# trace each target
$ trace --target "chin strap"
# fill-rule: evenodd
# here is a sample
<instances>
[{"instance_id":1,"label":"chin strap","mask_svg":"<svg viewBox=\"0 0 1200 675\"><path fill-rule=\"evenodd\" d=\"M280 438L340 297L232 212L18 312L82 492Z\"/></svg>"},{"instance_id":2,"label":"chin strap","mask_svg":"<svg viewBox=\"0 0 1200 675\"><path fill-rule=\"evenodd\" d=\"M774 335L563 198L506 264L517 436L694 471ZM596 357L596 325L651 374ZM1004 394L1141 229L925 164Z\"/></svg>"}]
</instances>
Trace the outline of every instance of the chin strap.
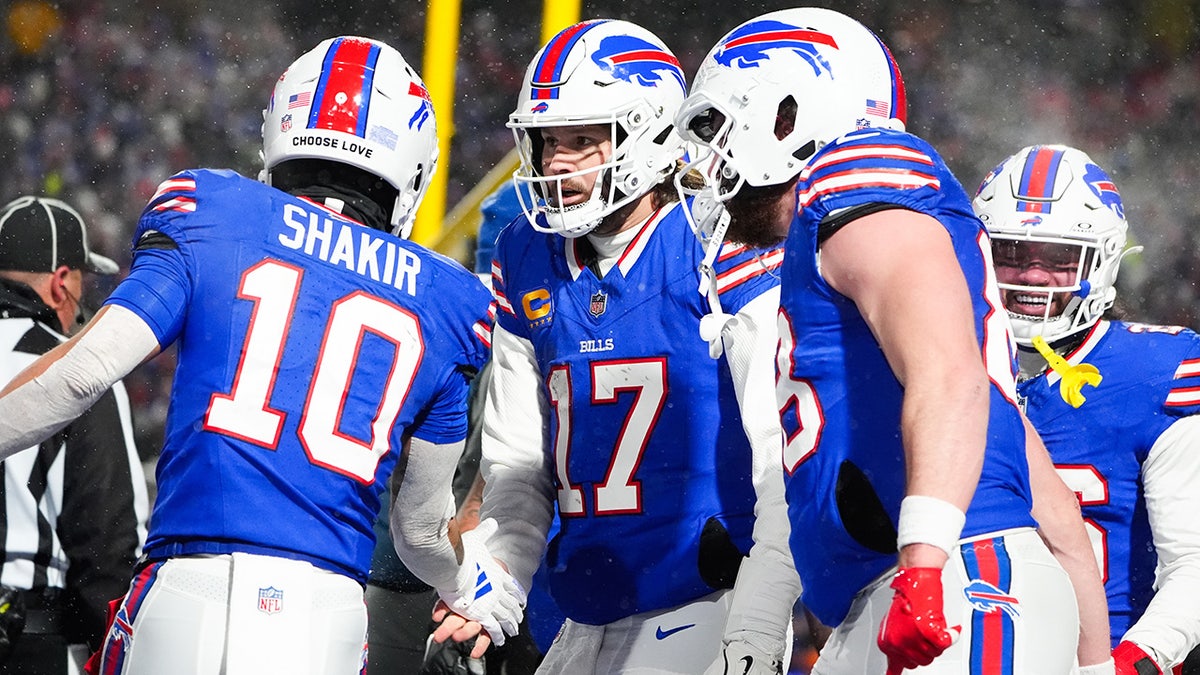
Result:
<instances>
[{"instance_id":1,"label":"chin strap","mask_svg":"<svg viewBox=\"0 0 1200 675\"><path fill-rule=\"evenodd\" d=\"M721 248L730 220L728 213L721 209L720 214L706 245L704 257L699 266L699 293L707 297L710 305L711 312L701 318L699 330L700 337L708 343L711 358L719 358L723 352L722 334L725 328L736 317L723 312L717 288L716 274L713 266Z\"/></svg>"},{"instance_id":2,"label":"chin strap","mask_svg":"<svg viewBox=\"0 0 1200 675\"><path fill-rule=\"evenodd\" d=\"M720 357L724 350L722 336L727 326L736 321L736 317L723 312L720 306L720 302L716 292L712 290L709 294L709 301L713 311L701 318L699 328L700 338L709 343L709 351L710 357L715 359Z\"/></svg>"},{"instance_id":3,"label":"chin strap","mask_svg":"<svg viewBox=\"0 0 1200 675\"><path fill-rule=\"evenodd\" d=\"M1060 376L1061 380L1059 390L1064 401L1075 408L1079 408L1086 400L1081 391L1084 385L1098 386L1102 380L1102 376L1097 368L1093 364L1082 363L1073 367L1051 348L1041 335L1032 337L1032 344L1048 363L1054 372Z\"/></svg>"}]
</instances>

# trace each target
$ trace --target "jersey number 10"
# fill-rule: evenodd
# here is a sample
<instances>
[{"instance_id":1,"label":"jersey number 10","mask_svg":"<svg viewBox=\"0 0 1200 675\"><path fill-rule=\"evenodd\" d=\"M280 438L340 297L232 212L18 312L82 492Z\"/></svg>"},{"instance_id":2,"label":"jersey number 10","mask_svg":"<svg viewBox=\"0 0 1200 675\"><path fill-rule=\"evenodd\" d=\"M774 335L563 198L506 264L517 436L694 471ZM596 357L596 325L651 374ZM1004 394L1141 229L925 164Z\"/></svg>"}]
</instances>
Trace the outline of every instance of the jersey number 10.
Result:
<instances>
[{"instance_id":1,"label":"jersey number 10","mask_svg":"<svg viewBox=\"0 0 1200 675\"><path fill-rule=\"evenodd\" d=\"M298 430L299 439L311 463L353 478L365 484L372 482L379 462L390 448L390 435L424 352L417 319L406 310L358 290L334 301L317 357ZM238 297L255 303L230 394L213 394L205 420L205 429L276 449L286 414L269 406L304 271L270 258L248 269L241 277ZM365 331L381 337L394 345L391 367L371 429L371 438L366 442L338 431L349 384L359 357Z\"/></svg>"}]
</instances>

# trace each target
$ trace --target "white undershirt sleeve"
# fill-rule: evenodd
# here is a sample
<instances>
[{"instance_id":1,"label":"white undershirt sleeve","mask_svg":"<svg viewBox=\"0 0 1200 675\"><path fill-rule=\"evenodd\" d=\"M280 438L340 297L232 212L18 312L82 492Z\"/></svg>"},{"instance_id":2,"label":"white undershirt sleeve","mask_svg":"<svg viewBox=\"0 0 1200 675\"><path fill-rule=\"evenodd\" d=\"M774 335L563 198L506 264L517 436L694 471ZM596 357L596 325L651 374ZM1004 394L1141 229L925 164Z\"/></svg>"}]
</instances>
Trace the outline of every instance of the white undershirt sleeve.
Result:
<instances>
[{"instance_id":1,"label":"white undershirt sleeve","mask_svg":"<svg viewBox=\"0 0 1200 675\"><path fill-rule=\"evenodd\" d=\"M723 329L724 353L729 365L742 416L744 429L752 448L752 477L757 497L753 535L754 542L749 555L742 563L735 586L732 606L725 633L725 640L744 639L767 653L782 654L783 643L800 590L800 581L795 569L789 546L790 527L784 494L782 460L782 435L775 397L775 357L778 340L777 317L780 293L777 287L764 293L743 307Z\"/></svg>"},{"instance_id":2,"label":"white undershirt sleeve","mask_svg":"<svg viewBox=\"0 0 1200 675\"><path fill-rule=\"evenodd\" d=\"M434 444L412 436L408 445L403 477L400 481L390 513L390 530L398 556L405 566L419 578L439 591L451 593L456 590L456 576L459 566L457 556L448 538L448 523L456 511L452 488L453 476L464 446L464 441L446 444Z\"/></svg>"},{"instance_id":3,"label":"white undershirt sleeve","mask_svg":"<svg viewBox=\"0 0 1200 675\"><path fill-rule=\"evenodd\" d=\"M553 470L548 463L547 443L548 427L548 405L532 343L497 325L493 332L491 378L486 389L483 417L481 470L485 483L480 519L495 518L500 528L488 543L494 556L506 565L511 575L526 589L531 587L532 577L540 563L553 515L554 503Z\"/></svg>"},{"instance_id":4,"label":"white undershirt sleeve","mask_svg":"<svg viewBox=\"0 0 1200 675\"><path fill-rule=\"evenodd\" d=\"M117 305L108 305L104 313L96 317L85 332L68 342L64 348L59 348L40 357L30 368L51 362L41 374L0 398L0 460L43 441L84 413L114 384L159 348L158 341L150 326L131 310Z\"/></svg>"},{"instance_id":5,"label":"white undershirt sleeve","mask_svg":"<svg viewBox=\"0 0 1200 675\"><path fill-rule=\"evenodd\" d=\"M1158 437L1141 468L1149 522L1158 557L1156 592L1146 612L1125 634L1124 639L1135 642L1160 660L1164 670L1182 662L1193 647L1200 643L1200 519L1196 518L1200 510L1200 414L1178 419Z\"/></svg>"}]
</instances>

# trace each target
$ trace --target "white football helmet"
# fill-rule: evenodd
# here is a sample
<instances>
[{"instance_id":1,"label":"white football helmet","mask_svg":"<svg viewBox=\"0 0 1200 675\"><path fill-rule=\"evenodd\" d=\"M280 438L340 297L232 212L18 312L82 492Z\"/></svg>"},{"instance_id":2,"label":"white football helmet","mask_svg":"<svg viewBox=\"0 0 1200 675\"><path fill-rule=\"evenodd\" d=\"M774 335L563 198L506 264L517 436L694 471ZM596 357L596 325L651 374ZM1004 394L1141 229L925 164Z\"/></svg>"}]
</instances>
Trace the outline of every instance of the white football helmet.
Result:
<instances>
[{"instance_id":1,"label":"white football helmet","mask_svg":"<svg viewBox=\"0 0 1200 675\"><path fill-rule=\"evenodd\" d=\"M719 203L727 200L745 184L757 187L783 184L798 174L820 147L849 132L869 126L903 130L906 118L906 97L900 71L887 48L868 28L844 14L823 8L796 8L772 12L743 23L724 36L703 59L689 95L676 117L676 126L685 139L710 149L711 155L697 157L688 168L700 169Z\"/></svg>"},{"instance_id":2,"label":"white football helmet","mask_svg":"<svg viewBox=\"0 0 1200 675\"><path fill-rule=\"evenodd\" d=\"M521 162L513 177L527 218L536 229L575 238L593 230L606 216L650 191L673 171L684 152L682 139L672 130L673 118L686 93L685 79L676 57L654 34L634 24L617 20L593 20L576 24L558 33L535 55L526 72L517 105L507 124L513 130ZM612 141L612 156L600 166L565 175L543 175L541 127L608 125ZM562 181L593 172L598 174L589 200L563 209L552 204L562 204ZM537 215L544 215L545 225L538 222Z\"/></svg>"},{"instance_id":3,"label":"white football helmet","mask_svg":"<svg viewBox=\"0 0 1200 675\"><path fill-rule=\"evenodd\" d=\"M1120 194L1107 174L1081 150L1059 145L1028 146L1002 162L983 181L973 202L974 210L991 235L994 262L997 266L1022 267L1032 261L1037 243L1040 258L1056 258L1062 269L1070 269L1071 282L1062 286L1039 286L999 283L1001 290L1019 293L1023 304L1046 306L1040 316L1008 310L1017 342L1027 346L1040 334L1049 344L1093 326L1113 303L1116 295L1115 284L1121 260L1142 247L1126 248L1128 227ZM1071 296L1061 313L1051 315L1054 310L1053 293Z\"/></svg>"},{"instance_id":4,"label":"white football helmet","mask_svg":"<svg viewBox=\"0 0 1200 675\"><path fill-rule=\"evenodd\" d=\"M438 146L434 113L430 97L420 77L397 50L382 42L362 37L344 36L325 40L292 63L278 80L264 114L263 137L264 172L259 178L270 185L272 171L282 162L297 159L324 159L351 165L382 178L398 191L390 219L394 233L407 239L412 227L414 214L437 166Z\"/></svg>"}]
</instances>

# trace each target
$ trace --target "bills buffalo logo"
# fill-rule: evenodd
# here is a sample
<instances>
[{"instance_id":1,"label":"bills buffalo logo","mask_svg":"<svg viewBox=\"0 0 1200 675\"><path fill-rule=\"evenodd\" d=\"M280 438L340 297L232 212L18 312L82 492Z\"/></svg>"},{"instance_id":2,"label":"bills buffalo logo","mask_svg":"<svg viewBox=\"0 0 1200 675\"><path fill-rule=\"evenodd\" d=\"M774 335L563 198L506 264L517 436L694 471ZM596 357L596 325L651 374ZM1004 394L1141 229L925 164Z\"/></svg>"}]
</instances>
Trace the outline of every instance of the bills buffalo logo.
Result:
<instances>
[{"instance_id":1,"label":"bills buffalo logo","mask_svg":"<svg viewBox=\"0 0 1200 675\"><path fill-rule=\"evenodd\" d=\"M282 611L283 591L272 587L260 588L258 592L258 610L270 615Z\"/></svg>"},{"instance_id":2,"label":"bills buffalo logo","mask_svg":"<svg viewBox=\"0 0 1200 675\"><path fill-rule=\"evenodd\" d=\"M813 29L799 27L772 20L751 22L732 32L718 48L713 57L720 65L745 69L758 67L759 63L769 58L768 52L781 49L793 51L807 61L817 77L825 73L833 75L831 67L820 51L820 47L839 49L836 41L832 36Z\"/></svg>"},{"instance_id":3,"label":"bills buffalo logo","mask_svg":"<svg viewBox=\"0 0 1200 675\"><path fill-rule=\"evenodd\" d=\"M1119 216L1124 218L1124 211L1122 199L1114 184L1108 176L1098 165L1088 163L1084 171L1084 181L1101 202Z\"/></svg>"},{"instance_id":4,"label":"bills buffalo logo","mask_svg":"<svg viewBox=\"0 0 1200 675\"><path fill-rule=\"evenodd\" d=\"M1007 160L994 167L986 176L985 176L975 193L977 196L983 192L985 188L989 186L1003 170L1007 164Z\"/></svg>"},{"instance_id":5,"label":"bills buffalo logo","mask_svg":"<svg viewBox=\"0 0 1200 675\"><path fill-rule=\"evenodd\" d=\"M120 641L129 639L132 635L133 630L131 621L127 609L123 603L114 616L113 621L109 629L108 640Z\"/></svg>"},{"instance_id":6,"label":"bills buffalo logo","mask_svg":"<svg viewBox=\"0 0 1200 675\"><path fill-rule=\"evenodd\" d=\"M620 80L643 86L654 86L668 78L678 84L681 90L687 90L679 62L674 56L648 41L628 35L615 35L604 38L600 43L591 57L594 63Z\"/></svg>"},{"instance_id":7,"label":"bills buffalo logo","mask_svg":"<svg viewBox=\"0 0 1200 675\"><path fill-rule=\"evenodd\" d=\"M1034 216L1029 218L1024 219L1019 223L1025 226L1036 226L1042 223L1042 216Z\"/></svg>"},{"instance_id":8,"label":"bills buffalo logo","mask_svg":"<svg viewBox=\"0 0 1200 675\"><path fill-rule=\"evenodd\" d=\"M536 104L531 108L530 113L541 113L546 112L549 108L549 104L545 100Z\"/></svg>"},{"instance_id":9,"label":"bills buffalo logo","mask_svg":"<svg viewBox=\"0 0 1200 675\"><path fill-rule=\"evenodd\" d=\"M964 589L964 593L968 601L976 611L987 614L1003 611L1013 618L1019 617L1018 602L1017 598L1004 592L994 585L982 580L974 579Z\"/></svg>"},{"instance_id":10,"label":"bills buffalo logo","mask_svg":"<svg viewBox=\"0 0 1200 675\"><path fill-rule=\"evenodd\" d=\"M408 122L408 126L411 130L415 127L419 131L424 123L429 119L433 112L430 94L424 86L416 82L410 82L408 94L421 99L421 103Z\"/></svg>"}]
</instances>

